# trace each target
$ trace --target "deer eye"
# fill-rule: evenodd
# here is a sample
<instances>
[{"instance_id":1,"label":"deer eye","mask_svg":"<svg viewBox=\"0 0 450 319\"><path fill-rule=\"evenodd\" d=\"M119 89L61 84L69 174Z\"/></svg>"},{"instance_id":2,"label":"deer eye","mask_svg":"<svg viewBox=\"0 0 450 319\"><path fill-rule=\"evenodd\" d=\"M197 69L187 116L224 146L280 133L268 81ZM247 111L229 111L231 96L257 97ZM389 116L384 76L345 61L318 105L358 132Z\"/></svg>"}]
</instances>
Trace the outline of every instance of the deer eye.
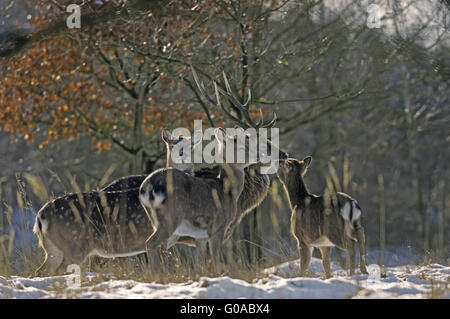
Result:
<instances>
[{"instance_id":1,"label":"deer eye","mask_svg":"<svg viewBox=\"0 0 450 319\"><path fill-rule=\"evenodd\" d=\"M181 148L179 153L181 157L182 155L183 157L183 148Z\"/></svg>"}]
</instances>

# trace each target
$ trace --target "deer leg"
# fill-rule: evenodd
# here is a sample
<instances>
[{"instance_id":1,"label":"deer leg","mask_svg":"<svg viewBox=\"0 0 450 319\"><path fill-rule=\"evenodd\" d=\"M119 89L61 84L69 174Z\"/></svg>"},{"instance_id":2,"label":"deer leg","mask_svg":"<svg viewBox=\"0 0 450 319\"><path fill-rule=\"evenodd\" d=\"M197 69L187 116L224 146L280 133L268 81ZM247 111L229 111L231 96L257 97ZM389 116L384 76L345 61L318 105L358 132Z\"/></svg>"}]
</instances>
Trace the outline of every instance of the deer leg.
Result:
<instances>
[{"instance_id":1,"label":"deer leg","mask_svg":"<svg viewBox=\"0 0 450 319\"><path fill-rule=\"evenodd\" d=\"M152 272L165 271L166 266L165 261L162 255L162 251L169 238L167 227L164 225L160 225L160 227L147 239L146 243L146 249L148 257L149 267L152 271Z\"/></svg>"},{"instance_id":2,"label":"deer leg","mask_svg":"<svg viewBox=\"0 0 450 319\"><path fill-rule=\"evenodd\" d=\"M230 238L237 222L236 223L236 218L233 218L233 219L229 224L226 229L224 236L224 242Z\"/></svg>"},{"instance_id":3,"label":"deer leg","mask_svg":"<svg viewBox=\"0 0 450 319\"><path fill-rule=\"evenodd\" d=\"M225 233L224 236L224 242L228 240L231 236L232 235L234 230L238 224L242 217L243 216L238 215L238 212L236 212L236 213L229 224L226 227Z\"/></svg>"},{"instance_id":4,"label":"deer leg","mask_svg":"<svg viewBox=\"0 0 450 319\"><path fill-rule=\"evenodd\" d=\"M195 256L195 266L194 266L196 273L201 274L203 273L204 267L206 263L207 257L208 243L208 239L196 239L195 241L196 245Z\"/></svg>"},{"instance_id":5,"label":"deer leg","mask_svg":"<svg viewBox=\"0 0 450 319\"><path fill-rule=\"evenodd\" d=\"M300 276L304 278L307 274L310 262L312 255L312 247L308 245L303 242L300 242L299 246L300 260Z\"/></svg>"},{"instance_id":6,"label":"deer leg","mask_svg":"<svg viewBox=\"0 0 450 319\"><path fill-rule=\"evenodd\" d=\"M322 258L322 263L325 275L325 278L329 278L332 277L331 272L331 248L329 247L319 247L320 250Z\"/></svg>"},{"instance_id":7,"label":"deer leg","mask_svg":"<svg viewBox=\"0 0 450 319\"><path fill-rule=\"evenodd\" d=\"M365 262L365 237L364 230L360 225L356 230L356 235L359 247L359 264L361 273L365 274L369 274L368 273Z\"/></svg>"},{"instance_id":8,"label":"deer leg","mask_svg":"<svg viewBox=\"0 0 450 319\"><path fill-rule=\"evenodd\" d=\"M347 266L349 270L349 275L351 276L354 274L355 266L356 249L356 245L354 241L350 239L348 239L349 242L347 246Z\"/></svg>"},{"instance_id":9,"label":"deer leg","mask_svg":"<svg viewBox=\"0 0 450 319\"><path fill-rule=\"evenodd\" d=\"M209 240L209 248L211 260L211 269L213 273L214 274L218 274L219 270L220 260L222 248L222 246L224 231L219 231L211 238Z\"/></svg>"},{"instance_id":10,"label":"deer leg","mask_svg":"<svg viewBox=\"0 0 450 319\"><path fill-rule=\"evenodd\" d=\"M56 247L50 240L44 238L43 243L44 243L45 257L44 261L40 267L35 272L36 276L41 277L45 276L54 275L62 263L64 258L63 252Z\"/></svg>"}]
</instances>

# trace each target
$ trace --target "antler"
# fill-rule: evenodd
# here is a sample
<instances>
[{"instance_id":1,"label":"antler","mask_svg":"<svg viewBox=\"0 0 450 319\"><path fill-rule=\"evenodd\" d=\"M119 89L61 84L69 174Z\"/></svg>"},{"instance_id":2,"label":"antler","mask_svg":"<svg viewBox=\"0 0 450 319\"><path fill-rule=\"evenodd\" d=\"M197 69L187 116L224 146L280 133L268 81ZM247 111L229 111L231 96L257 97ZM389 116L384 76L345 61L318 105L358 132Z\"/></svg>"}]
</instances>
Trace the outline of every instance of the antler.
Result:
<instances>
[{"instance_id":1,"label":"antler","mask_svg":"<svg viewBox=\"0 0 450 319\"><path fill-rule=\"evenodd\" d=\"M200 81L194 68L191 66L195 82L201 93L205 98L213 104L220 107L225 114L227 116L237 124L242 127L246 129L251 127L257 129L262 127L267 128L273 127L275 123L277 118L275 112L272 119L268 122L264 124L263 121L264 119L261 108L259 109L260 117L256 123L251 119L249 112L249 108L251 101L252 97L250 89L248 89L248 97L246 102L242 104L238 101L232 93L228 80L226 76L225 72L223 72L224 83L226 88L226 92L221 89L217 85L215 81L213 82L217 101L210 97L206 91L204 84ZM238 109L245 118L246 122L244 122L233 115L222 105L220 101L219 93L227 97L229 102L237 109Z\"/></svg>"},{"instance_id":2,"label":"antler","mask_svg":"<svg viewBox=\"0 0 450 319\"><path fill-rule=\"evenodd\" d=\"M242 114L246 120L249 126L258 129L262 127L271 128L275 123L277 118L275 112L272 120L264 124L263 121L264 119L261 108L259 109L260 117L256 123L251 119L249 112L249 108L251 101L252 97L250 89L248 89L248 96L247 100L245 104L241 104L234 96L231 91L231 87L230 86L227 78L225 72L223 72L223 76L226 89L226 92L225 92L219 88L220 93L226 96L231 104L239 110Z\"/></svg>"},{"instance_id":3,"label":"antler","mask_svg":"<svg viewBox=\"0 0 450 319\"><path fill-rule=\"evenodd\" d=\"M248 126L240 120L234 116L224 108L220 101L219 90L215 81L213 81L215 92L216 100L213 99L206 91L204 84L200 81L196 72L194 68L191 65L192 73L193 71L194 80L202 96L203 96L211 103L216 106L220 107L225 114L235 122L239 125L244 125L246 129Z\"/></svg>"}]
</instances>

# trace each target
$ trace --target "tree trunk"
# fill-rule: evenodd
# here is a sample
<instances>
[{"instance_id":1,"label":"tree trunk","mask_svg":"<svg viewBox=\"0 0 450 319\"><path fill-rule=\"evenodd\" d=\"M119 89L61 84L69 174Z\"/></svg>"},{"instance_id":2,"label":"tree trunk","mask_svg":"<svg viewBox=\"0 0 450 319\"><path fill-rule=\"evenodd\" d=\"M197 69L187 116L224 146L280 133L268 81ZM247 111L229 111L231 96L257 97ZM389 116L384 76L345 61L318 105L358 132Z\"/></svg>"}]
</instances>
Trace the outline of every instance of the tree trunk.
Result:
<instances>
[{"instance_id":1,"label":"tree trunk","mask_svg":"<svg viewBox=\"0 0 450 319\"><path fill-rule=\"evenodd\" d=\"M256 208L246 216L243 221L244 233L244 237L246 241L244 243L244 249L247 259L249 265L253 265L257 264L260 260L262 256L261 245L262 245L261 240L261 228L260 221L258 218L257 208Z\"/></svg>"},{"instance_id":2,"label":"tree trunk","mask_svg":"<svg viewBox=\"0 0 450 319\"><path fill-rule=\"evenodd\" d=\"M382 174L378 175L379 193L379 211L380 217L379 221L380 233L380 238L379 243L380 249L379 260L380 272L380 276L385 277L386 272L385 269L385 260L384 256L386 243L386 215L385 200L385 196L384 179Z\"/></svg>"}]
</instances>

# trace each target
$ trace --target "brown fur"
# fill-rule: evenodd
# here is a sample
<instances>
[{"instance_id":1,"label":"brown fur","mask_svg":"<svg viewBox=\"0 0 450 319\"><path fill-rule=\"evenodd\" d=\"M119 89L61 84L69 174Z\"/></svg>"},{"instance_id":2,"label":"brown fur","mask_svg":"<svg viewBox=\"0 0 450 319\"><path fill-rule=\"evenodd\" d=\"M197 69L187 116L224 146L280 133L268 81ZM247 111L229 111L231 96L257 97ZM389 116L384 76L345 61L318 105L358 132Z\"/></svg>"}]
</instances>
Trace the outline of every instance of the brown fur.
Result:
<instances>
[{"instance_id":1,"label":"brown fur","mask_svg":"<svg viewBox=\"0 0 450 319\"><path fill-rule=\"evenodd\" d=\"M147 240L146 247L153 270L162 270L160 252L176 243L181 235L176 232L183 228L189 228L188 234L195 233L202 235L190 236L195 238L198 266L206 264L206 247L209 246L212 264L217 270L223 240L226 228L236 213L238 199L244 187L244 167L250 163L242 164L222 164L222 176L215 178L199 178L172 168L161 169L154 172L142 183L140 193L140 200L153 224L154 232ZM218 149L223 150L230 139L223 130L217 129L215 134L218 142L223 145ZM222 156L226 155L222 151Z\"/></svg>"},{"instance_id":2,"label":"brown fur","mask_svg":"<svg viewBox=\"0 0 450 319\"><path fill-rule=\"evenodd\" d=\"M109 246L109 253L130 253L134 251L144 251L146 240L152 232L152 226L143 207L139 202L139 187L148 175L131 175L115 180L97 192L80 194L87 206L81 206L77 194L71 194L60 197L45 204L36 216L44 215L49 220L55 220L48 229L50 229L49 233L43 234L38 226L38 218L36 218L35 225L36 234L40 242L40 246L44 249L46 257L42 265L37 269L36 274L40 276L64 272L67 266L72 263L87 265L87 259L94 249ZM101 220L105 220L103 206L97 205L103 192L108 202L112 202L116 198L128 198L127 205L119 205L118 216L134 216L133 224L139 224L135 229L136 237L122 236L120 249L115 249L114 245L88 239L93 234L93 230L87 232L83 240L90 244L81 250L81 239L74 243L74 236L71 232L74 225L66 225L65 220L66 211L70 221L75 217L74 213L68 203L72 201L77 209L79 215L83 217L89 213L90 207L96 207L96 214ZM257 164L245 168L245 178L243 191L239 197L236 218L227 229L228 233L225 239L228 239L236 225L238 224L245 214L260 204L267 194L270 184L269 176L260 173ZM213 168L203 168L193 173L199 178L214 179L223 174L220 165ZM180 237L178 243L195 246L197 241L190 237ZM93 254L89 260L89 267L100 265L100 260ZM130 230L122 225L115 230L126 235ZM89 224L83 224L82 228L89 228ZM60 219L59 215L63 215L63 219ZM54 227L58 230L50 231Z\"/></svg>"},{"instance_id":3,"label":"brown fur","mask_svg":"<svg viewBox=\"0 0 450 319\"><path fill-rule=\"evenodd\" d=\"M291 232L297 240L301 263L300 272L302 276L306 275L311 257L313 248L317 246L321 251L323 265L326 277L331 277L330 260L330 248L334 246L347 251L348 255L350 273L352 275L355 267L356 243L358 241L360 252L360 271L367 274L364 258L364 231L359 217L352 220L344 220L342 210L346 204L353 205L355 212L360 209L355 199L344 193L337 193L327 197L310 194L303 180L304 176L312 158L308 157L303 160L291 159L286 160L280 167L278 176L288 196L291 209ZM324 244L324 238L329 240Z\"/></svg>"},{"instance_id":4,"label":"brown fur","mask_svg":"<svg viewBox=\"0 0 450 319\"><path fill-rule=\"evenodd\" d=\"M40 246L44 249L46 255L44 262L35 272L39 276L65 272L66 267L70 264L87 264L89 255L128 255L144 251L144 239L138 234L147 233L151 226L150 222L144 214L137 214L141 206L138 197L138 190L134 191L110 192L96 192L65 195L49 202L42 207L36 217L34 231L39 239Z\"/></svg>"}]
</instances>

